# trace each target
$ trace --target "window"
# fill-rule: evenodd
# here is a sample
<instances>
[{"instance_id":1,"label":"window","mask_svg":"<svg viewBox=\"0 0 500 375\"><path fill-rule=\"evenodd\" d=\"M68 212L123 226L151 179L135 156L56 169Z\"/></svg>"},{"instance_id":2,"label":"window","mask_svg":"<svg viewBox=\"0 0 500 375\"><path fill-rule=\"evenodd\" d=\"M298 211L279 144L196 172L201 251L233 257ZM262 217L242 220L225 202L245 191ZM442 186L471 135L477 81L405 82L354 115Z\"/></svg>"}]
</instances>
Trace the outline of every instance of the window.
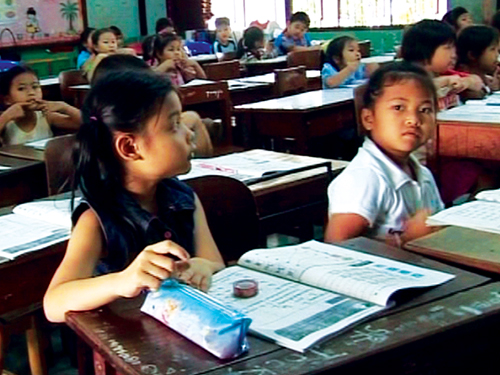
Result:
<instances>
[{"instance_id":1,"label":"window","mask_svg":"<svg viewBox=\"0 0 500 375\"><path fill-rule=\"evenodd\" d=\"M229 17L232 30L243 30L250 26L250 22L257 21L263 24L269 21L276 21L281 28L284 28L286 24L285 11L285 0L211 0L211 12L215 15L209 22L209 28L214 29L215 18L220 17Z\"/></svg>"},{"instance_id":2,"label":"window","mask_svg":"<svg viewBox=\"0 0 500 375\"><path fill-rule=\"evenodd\" d=\"M336 27L369 26L380 26L401 25L414 23L424 18L441 19L447 10L447 0L290 0L292 4L292 12L304 11L311 17L311 27Z\"/></svg>"}]
</instances>

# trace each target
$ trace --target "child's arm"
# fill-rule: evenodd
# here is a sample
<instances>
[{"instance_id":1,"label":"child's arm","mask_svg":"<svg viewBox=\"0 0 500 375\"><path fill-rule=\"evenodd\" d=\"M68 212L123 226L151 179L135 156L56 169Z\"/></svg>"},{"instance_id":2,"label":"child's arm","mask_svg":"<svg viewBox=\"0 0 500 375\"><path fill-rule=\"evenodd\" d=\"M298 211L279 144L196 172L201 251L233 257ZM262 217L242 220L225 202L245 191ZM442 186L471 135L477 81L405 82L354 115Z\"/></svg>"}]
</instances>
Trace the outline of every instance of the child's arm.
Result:
<instances>
[{"instance_id":1,"label":"child's arm","mask_svg":"<svg viewBox=\"0 0 500 375\"><path fill-rule=\"evenodd\" d=\"M368 78L381 66L377 63L367 63L369 64L365 64L365 78Z\"/></svg>"},{"instance_id":2,"label":"child's arm","mask_svg":"<svg viewBox=\"0 0 500 375\"><path fill-rule=\"evenodd\" d=\"M369 222L367 219L360 215L352 213L340 213L331 215L328 222L324 238L325 242L334 243L340 242L345 240L363 235L369 227Z\"/></svg>"},{"instance_id":3,"label":"child's arm","mask_svg":"<svg viewBox=\"0 0 500 375\"><path fill-rule=\"evenodd\" d=\"M46 101L42 101L43 109L46 114L49 125L64 129L77 130L81 124L81 114L80 110L64 102L60 101L56 102Z\"/></svg>"},{"instance_id":4,"label":"child's arm","mask_svg":"<svg viewBox=\"0 0 500 375\"><path fill-rule=\"evenodd\" d=\"M411 240L424 236L433 232L439 229L439 227L426 226L426 221L431 212L430 210L426 209L420 209L414 216L407 220L405 225L405 229L400 238L401 239L401 243L405 243Z\"/></svg>"},{"instance_id":5,"label":"child's arm","mask_svg":"<svg viewBox=\"0 0 500 375\"><path fill-rule=\"evenodd\" d=\"M207 223L203 208L197 196L195 196L195 205L196 207L194 217L195 229L194 233L196 257L189 260L190 267L179 274L181 279L202 290L206 291L210 287L211 277L214 273L225 267L222 257L218 250Z\"/></svg>"},{"instance_id":6,"label":"child's arm","mask_svg":"<svg viewBox=\"0 0 500 375\"><path fill-rule=\"evenodd\" d=\"M193 78L206 79L206 74L201 66L197 61L188 58L184 60L182 60L184 69L187 68L191 71L194 69L194 73L195 77Z\"/></svg>"},{"instance_id":7,"label":"child's arm","mask_svg":"<svg viewBox=\"0 0 500 375\"><path fill-rule=\"evenodd\" d=\"M339 86L349 77L353 74L355 73L359 66L360 62L356 61L357 62L353 62L347 63L346 67L342 69L336 74L334 74L326 78L324 81L325 82L327 87L332 88Z\"/></svg>"},{"instance_id":8,"label":"child's arm","mask_svg":"<svg viewBox=\"0 0 500 375\"><path fill-rule=\"evenodd\" d=\"M25 108L30 106L33 104L25 102L26 103L16 103L8 107L5 111L1 113L0 118L0 134L2 134L5 127L9 122L14 121L25 116Z\"/></svg>"},{"instance_id":9,"label":"child's arm","mask_svg":"<svg viewBox=\"0 0 500 375\"><path fill-rule=\"evenodd\" d=\"M145 248L125 270L118 272L96 277L92 277L94 269L104 250L104 237L97 217L90 208L82 214L73 230L65 255L54 276L44 297L44 311L49 320L55 322L63 322L67 311L82 311L94 309L111 302L120 297L135 297L144 289L157 289L163 280L170 276L173 271L180 267L185 267L189 256L181 247L170 241L163 241ZM176 262L165 254L173 254L181 260Z\"/></svg>"},{"instance_id":10,"label":"child's arm","mask_svg":"<svg viewBox=\"0 0 500 375\"><path fill-rule=\"evenodd\" d=\"M157 66L153 68L154 70L161 73L165 73L174 70L176 70L176 65L173 59L169 59L162 62L162 63Z\"/></svg>"}]
</instances>

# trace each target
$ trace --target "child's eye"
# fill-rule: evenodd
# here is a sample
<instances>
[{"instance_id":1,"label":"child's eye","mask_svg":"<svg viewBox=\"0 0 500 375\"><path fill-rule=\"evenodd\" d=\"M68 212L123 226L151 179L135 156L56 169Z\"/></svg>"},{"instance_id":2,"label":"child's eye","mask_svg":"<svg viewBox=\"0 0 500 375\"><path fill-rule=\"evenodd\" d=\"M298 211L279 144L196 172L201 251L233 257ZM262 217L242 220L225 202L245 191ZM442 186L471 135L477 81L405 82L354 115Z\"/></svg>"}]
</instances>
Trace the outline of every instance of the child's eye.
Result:
<instances>
[{"instance_id":1,"label":"child's eye","mask_svg":"<svg viewBox=\"0 0 500 375\"><path fill-rule=\"evenodd\" d=\"M394 110L399 111L403 109L403 106L399 104L395 105L393 107Z\"/></svg>"},{"instance_id":2,"label":"child's eye","mask_svg":"<svg viewBox=\"0 0 500 375\"><path fill-rule=\"evenodd\" d=\"M425 107L421 109L421 112L425 114L432 114L433 112L433 108L431 107Z\"/></svg>"}]
</instances>

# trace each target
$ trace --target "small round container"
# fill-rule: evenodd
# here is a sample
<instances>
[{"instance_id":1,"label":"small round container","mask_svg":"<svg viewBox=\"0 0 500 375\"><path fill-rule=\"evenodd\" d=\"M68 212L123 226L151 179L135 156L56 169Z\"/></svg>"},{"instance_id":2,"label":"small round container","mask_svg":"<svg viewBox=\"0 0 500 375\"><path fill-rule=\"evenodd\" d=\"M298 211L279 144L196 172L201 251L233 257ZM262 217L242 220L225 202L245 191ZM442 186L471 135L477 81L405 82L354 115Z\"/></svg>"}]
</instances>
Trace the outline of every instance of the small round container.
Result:
<instances>
[{"instance_id":1,"label":"small round container","mask_svg":"<svg viewBox=\"0 0 500 375\"><path fill-rule=\"evenodd\" d=\"M258 292L258 284L255 280L251 279L243 279L237 281L233 283L233 293L235 297L242 298L249 298L255 296Z\"/></svg>"}]
</instances>

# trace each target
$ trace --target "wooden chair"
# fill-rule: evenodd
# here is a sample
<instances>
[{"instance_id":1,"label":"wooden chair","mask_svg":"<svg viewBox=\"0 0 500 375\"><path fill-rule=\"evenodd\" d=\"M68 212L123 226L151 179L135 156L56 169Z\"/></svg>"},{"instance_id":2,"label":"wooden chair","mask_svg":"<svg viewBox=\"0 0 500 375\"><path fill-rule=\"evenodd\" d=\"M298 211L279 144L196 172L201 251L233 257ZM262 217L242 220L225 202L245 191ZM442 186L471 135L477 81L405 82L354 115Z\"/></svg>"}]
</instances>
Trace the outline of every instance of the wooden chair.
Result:
<instances>
[{"instance_id":1,"label":"wooden chair","mask_svg":"<svg viewBox=\"0 0 500 375\"><path fill-rule=\"evenodd\" d=\"M214 119L222 119L222 134L220 139L214 141L214 153L218 154L217 147L230 147L233 143L231 116L231 102L227 82L220 81L201 85L179 87L179 91L184 110L193 110L199 113L202 118L207 117Z\"/></svg>"},{"instance_id":2,"label":"wooden chair","mask_svg":"<svg viewBox=\"0 0 500 375\"><path fill-rule=\"evenodd\" d=\"M47 142L46 148L44 154L46 168L46 172L49 196L61 193L70 190L72 187L74 168L72 159L72 155L75 142L75 135L71 134L54 138Z\"/></svg>"},{"instance_id":3,"label":"wooden chair","mask_svg":"<svg viewBox=\"0 0 500 375\"><path fill-rule=\"evenodd\" d=\"M220 62L227 61L235 60L237 57L237 53L235 52L225 52L220 55L218 54L217 53L218 59Z\"/></svg>"},{"instance_id":4,"label":"wooden chair","mask_svg":"<svg viewBox=\"0 0 500 375\"><path fill-rule=\"evenodd\" d=\"M229 61L225 61L213 63L205 64L203 67L208 79L217 81L238 78L240 77L240 64L239 60L231 60Z\"/></svg>"},{"instance_id":5,"label":"wooden chair","mask_svg":"<svg viewBox=\"0 0 500 375\"><path fill-rule=\"evenodd\" d=\"M306 69L319 70L321 69L321 49L310 49L306 50L294 51L287 54L287 63L288 67L302 66L302 65L306 67Z\"/></svg>"},{"instance_id":6,"label":"wooden chair","mask_svg":"<svg viewBox=\"0 0 500 375\"><path fill-rule=\"evenodd\" d=\"M306 66L298 66L285 69L278 69L274 70L275 78L275 83L274 87L275 95L279 97L289 95L295 94L306 91L307 87Z\"/></svg>"},{"instance_id":7,"label":"wooden chair","mask_svg":"<svg viewBox=\"0 0 500 375\"><path fill-rule=\"evenodd\" d=\"M253 194L245 184L235 179L221 176L204 176L186 181L195 191L203 205L209 227L221 254L226 262L236 261L246 251L259 247L259 222L256 203Z\"/></svg>"},{"instance_id":8,"label":"wooden chair","mask_svg":"<svg viewBox=\"0 0 500 375\"><path fill-rule=\"evenodd\" d=\"M371 54L371 41L369 40L365 40L363 41L359 41L358 44L362 58L367 57L369 57Z\"/></svg>"},{"instance_id":9,"label":"wooden chair","mask_svg":"<svg viewBox=\"0 0 500 375\"><path fill-rule=\"evenodd\" d=\"M73 106L78 106L78 104L74 93L69 88L72 86L87 84L89 83L86 77L84 77L81 70L70 70L59 73L59 81L62 100Z\"/></svg>"}]
</instances>

